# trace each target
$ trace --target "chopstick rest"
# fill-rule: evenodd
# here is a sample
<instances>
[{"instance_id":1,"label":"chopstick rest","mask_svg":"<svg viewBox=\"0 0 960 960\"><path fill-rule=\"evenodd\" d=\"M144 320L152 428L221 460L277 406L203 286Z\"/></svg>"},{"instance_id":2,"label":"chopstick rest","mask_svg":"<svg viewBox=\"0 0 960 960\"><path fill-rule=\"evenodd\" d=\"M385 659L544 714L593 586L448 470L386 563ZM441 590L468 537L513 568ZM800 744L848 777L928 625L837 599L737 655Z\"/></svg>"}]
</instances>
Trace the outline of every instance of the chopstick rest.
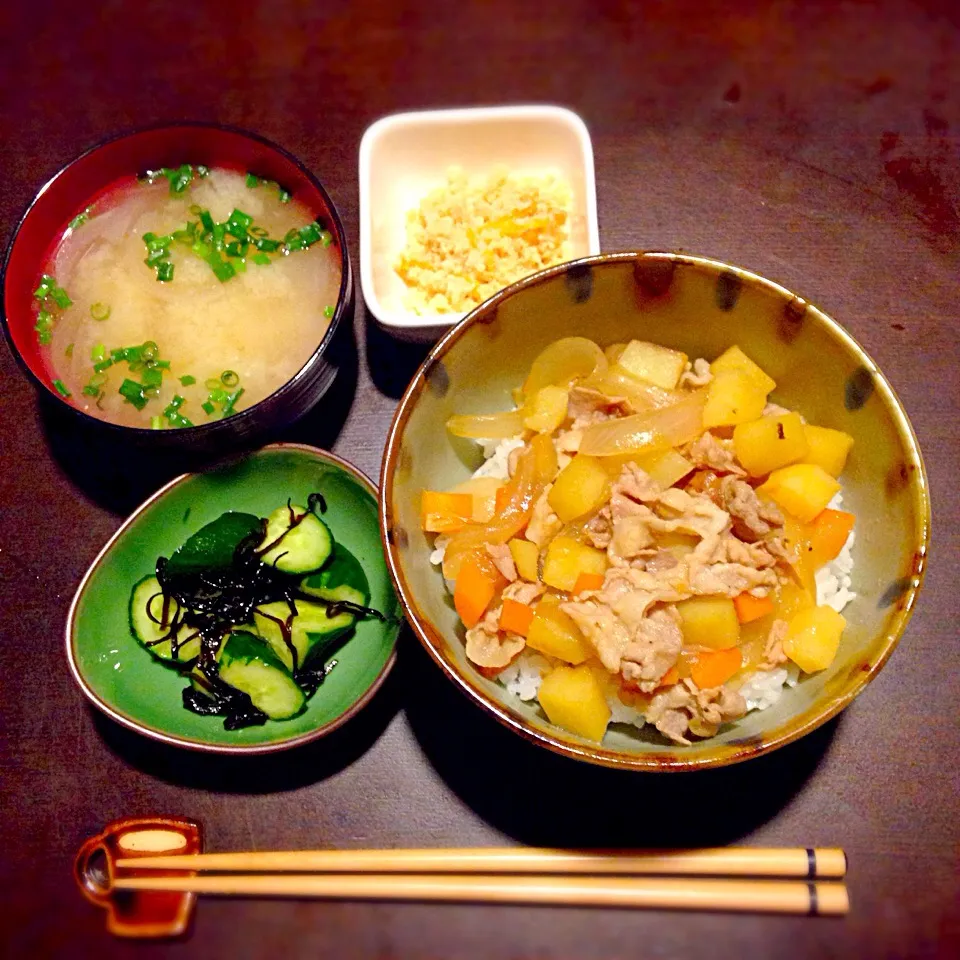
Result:
<instances>
[{"instance_id":1,"label":"chopstick rest","mask_svg":"<svg viewBox=\"0 0 960 960\"><path fill-rule=\"evenodd\" d=\"M74 872L85 897L108 910L108 930L122 937L173 936L184 933L197 895L288 897L349 900L539 904L819 915L843 915L850 909L844 878L847 865L844 851L832 848L722 848L697 850L601 851L512 847L502 848L343 850L201 853L199 826L191 821L153 818L116 821L82 845ZM102 853L103 864L98 872L94 858Z\"/></svg>"},{"instance_id":2,"label":"chopstick rest","mask_svg":"<svg viewBox=\"0 0 960 960\"><path fill-rule=\"evenodd\" d=\"M115 883L119 876L131 877L138 873L134 865L138 859L167 854L194 856L202 851L202 831L199 823L183 818L152 817L120 819L107 824L101 833L86 840L79 850L74 862L74 878L84 896L94 904L106 910L108 931L119 937L134 938L175 937L186 933L196 902L196 893L168 891L139 891L117 896ZM162 871L159 878L181 879L195 876L192 870L169 868ZM116 864L121 857L128 866L119 872Z\"/></svg>"}]
</instances>

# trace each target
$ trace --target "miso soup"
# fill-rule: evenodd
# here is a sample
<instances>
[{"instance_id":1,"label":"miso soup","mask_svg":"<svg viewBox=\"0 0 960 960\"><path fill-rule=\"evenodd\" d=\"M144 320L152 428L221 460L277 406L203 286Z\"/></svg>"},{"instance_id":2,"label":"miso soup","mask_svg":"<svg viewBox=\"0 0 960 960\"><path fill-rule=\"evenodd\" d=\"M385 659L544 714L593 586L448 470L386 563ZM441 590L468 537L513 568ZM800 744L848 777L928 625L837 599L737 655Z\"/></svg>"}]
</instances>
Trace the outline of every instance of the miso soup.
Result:
<instances>
[{"instance_id":1,"label":"miso soup","mask_svg":"<svg viewBox=\"0 0 960 960\"><path fill-rule=\"evenodd\" d=\"M235 413L267 397L295 375L314 352L329 325L338 296L341 277L339 253L330 234L307 207L293 199L277 184L235 171L184 166L120 184L72 222L46 266L35 296L38 302L37 333L54 374L56 388L87 413L120 425L161 429L202 424Z\"/></svg>"}]
</instances>

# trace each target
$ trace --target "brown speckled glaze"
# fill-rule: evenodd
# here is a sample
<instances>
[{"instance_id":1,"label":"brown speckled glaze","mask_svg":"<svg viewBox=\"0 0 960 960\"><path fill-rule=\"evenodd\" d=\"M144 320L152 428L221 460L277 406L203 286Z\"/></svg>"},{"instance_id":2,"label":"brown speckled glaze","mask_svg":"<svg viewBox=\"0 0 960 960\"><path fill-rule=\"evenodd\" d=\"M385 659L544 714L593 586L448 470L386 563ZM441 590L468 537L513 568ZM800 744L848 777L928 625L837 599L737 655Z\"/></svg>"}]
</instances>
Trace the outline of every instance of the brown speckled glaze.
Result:
<instances>
[{"instance_id":1,"label":"brown speckled glaze","mask_svg":"<svg viewBox=\"0 0 960 960\"><path fill-rule=\"evenodd\" d=\"M929 538L930 510L925 470L913 431L892 388L863 349L831 317L779 285L740 268L684 253L633 252L602 255L549 269L510 286L469 315L437 344L401 399L389 434L381 478L381 527L390 570L411 623L432 658L465 694L518 734L561 754L613 767L646 770L691 770L742 761L798 739L842 710L880 670L901 638L922 581ZM844 611L848 623L837 659L827 671L804 679L774 706L722 729L716 737L686 747L666 744L656 733L616 727L597 745L549 724L536 704L524 704L470 666L463 652L462 630L438 570L429 564L430 543L418 524L420 490L447 488L466 478L483 458L471 444L451 443L442 426L451 414L492 412L512 407L510 390L523 382L532 359L550 342L570 335L589 336L603 345L635 336L711 359L736 342L777 380L774 400L801 411L809 421L849 432L856 439L843 477L844 507L857 514L854 583L857 599ZM451 387L443 398L428 389L425 372L443 360ZM896 497L887 496L887 477L904 465L907 479ZM496 311L500 333L493 349L485 321ZM402 552L387 531L408 530L409 544ZM403 448L417 451L408 471L397 468ZM892 583L898 586L890 604L879 603ZM590 277L590 297L581 300L585 275Z\"/></svg>"}]
</instances>

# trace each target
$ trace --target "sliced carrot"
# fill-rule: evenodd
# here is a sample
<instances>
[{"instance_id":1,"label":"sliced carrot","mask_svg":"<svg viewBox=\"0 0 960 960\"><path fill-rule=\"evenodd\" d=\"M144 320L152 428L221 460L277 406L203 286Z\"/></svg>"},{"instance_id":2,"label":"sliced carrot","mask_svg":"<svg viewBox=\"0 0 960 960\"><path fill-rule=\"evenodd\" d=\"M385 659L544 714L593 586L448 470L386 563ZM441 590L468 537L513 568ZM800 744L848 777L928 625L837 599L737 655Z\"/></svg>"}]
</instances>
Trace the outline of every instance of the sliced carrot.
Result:
<instances>
[{"instance_id":1,"label":"sliced carrot","mask_svg":"<svg viewBox=\"0 0 960 960\"><path fill-rule=\"evenodd\" d=\"M573 591L574 594L579 594L585 591L592 590L598 590L602 588L605 578L604 574L585 572L581 572L576 579Z\"/></svg>"},{"instance_id":2,"label":"sliced carrot","mask_svg":"<svg viewBox=\"0 0 960 960\"><path fill-rule=\"evenodd\" d=\"M674 665L664 674L659 683L658 686L660 688L674 685L680 681L679 669Z\"/></svg>"},{"instance_id":3,"label":"sliced carrot","mask_svg":"<svg viewBox=\"0 0 960 960\"><path fill-rule=\"evenodd\" d=\"M808 559L815 570L836 558L845 544L853 528L855 520L854 514L843 511L825 509L813 519L810 525L809 540L810 551Z\"/></svg>"},{"instance_id":4,"label":"sliced carrot","mask_svg":"<svg viewBox=\"0 0 960 960\"><path fill-rule=\"evenodd\" d=\"M756 597L746 591L733 598L734 605L738 620L742 624L751 622L772 613L774 609L773 599L768 596Z\"/></svg>"},{"instance_id":5,"label":"sliced carrot","mask_svg":"<svg viewBox=\"0 0 960 960\"><path fill-rule=\"evenodd\" d=\"M421 520L423 529L429 532L452 532L460 529L472 520L474 503L472 494L466 493L455 493L424 490L421 497Z\"/></svg>"},{"instance_id":6,"label":"sliced carrot","mask_svg":"<svg viewBox=\"0 0 960 960\"><path fill-rule=\"evenodd\" d=\"M511 599L504 599L499 624L501 630L526 637L534 615L533 609L527 605Z\"/></svg>"},{"instance_id":7,"label":"sliced carrot","mask_svg":"<svg viewBox=\"0 0 960 960\"><path fill-rule=\"evenodd\" d=\"M470 629L478 623L491 601L502 578L490 559L483 553L477 551L467 555L461 564L456 580L454 594L454 605L463 623Z\"/></svg>"},{"instance_id":8,"label":"sliced carrot","mask_svg":"<svg viewBox=\"0 0 960 960\"><path fill-rule=\"evenodd\" d=\"M733 647L728 649L701 653L697 656L697 661L691 664L691 677L696 685L701 689L708 689L719 686L731 678L740 668L742 664L742 655L739 647Z\"/></svg>"},{"instance_id":9,"label":"sliced carrot","mask_svg":"<svg viewBox=\"0 0 960 960\"><path fill-rule=\"evenodd\" d=\"M512 491L507 484L499 488L496 492L495 499L494 516L498 516L503 513L504 509L510 499Z\"/></svg>"}]
</instances>

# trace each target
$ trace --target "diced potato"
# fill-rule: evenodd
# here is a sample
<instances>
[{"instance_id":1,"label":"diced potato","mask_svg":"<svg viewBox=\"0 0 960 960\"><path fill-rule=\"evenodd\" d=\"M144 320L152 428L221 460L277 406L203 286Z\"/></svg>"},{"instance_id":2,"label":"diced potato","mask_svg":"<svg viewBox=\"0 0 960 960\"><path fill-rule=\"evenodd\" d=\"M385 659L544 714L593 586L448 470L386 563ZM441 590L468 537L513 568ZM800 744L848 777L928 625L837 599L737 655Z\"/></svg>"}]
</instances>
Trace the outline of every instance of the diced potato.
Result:
<instances>
[{"instance_id":1,"label":"diced potato","mask_svg":"<svg viewBox=\"0 0 960 960\"><path fill-rule=\"evenodd\" d=\"M740 626L733 600L727 597L711 596L695 596L677 603L676 607L681 619L685 646L702 646L716 650L727 649L738 645L740 637Z\"/></svg>"},{"instance_id":2,"label":"diced potato","mask_svg":"<svg viewBox=\"0 0 960 960\"><path fill-rule=\"evenodd\" d=\"M536 650L574 665L582 663L592 656L592 649L572 619L560 610L558 604L537 604L534 616L527 633L527 645Z\"/></svg>"},{"instance_id":3,"label":"diced potato","mask_svg":"<svg viewBox=\"0 0 960 960\"><path fill-rule=\"evenodd\" d=\"M594 573L603 574L607 567L607 557L605 552L589 546L567 536L557 536L549 543L543 565L543 582L557 589L568 593L573 591L580 573Z\"/></svg>"},{"instance_id":4,"label":"diced potato","mask_svg":"<svg viewBox=\"0 0 960 960\"><path fill-rule=\"evenodd\" d=\"M703 412L703 424L705 429L726 426L730 426L755 420L760 417L766 404L767 393L752 377L738 370L723 370L714 376L707 389L707 397Z\"/></svg>"},{"instance_id":5,"label":"diced potato","mask_svg":"<svg viewBox=\"0 0 960 960\"><path fill-rule=\"evenodd\" d=\"M788 623L787 635L783 643L783 652L805 672L810 673L826 669L832 664L838 650L842 632L846 624L845 618L830 607L826 606L808 607L794 615Z\"/></svg>"},{"instance_id":6,"label":"diced potato","mask_svg":"<svg viewBox=\"0 0 960 960\"><path fill-rule=\"evenodd\" d=\"M567 415L568 390L554 385L549 385L538 390L532 401L530 413L524 418L524 427L539 433L550 434L559 427Z\"/></svg>"},{"instance_id":7,"label":"diced potato","mask_svg":"<svg viewBox=\"0 0 960 960\"><path fill-rule=\"evenodd\" d=\"M532 582L538 582L538 566L539 550L538 546L530 541L519 538L514 538L507 543L519 575L521 579Z\"/></svg>"},{"instance_id":8,"label":"diced potato","mask_svg":"<svg viewBox=\"0 0 960 960\"><path fill-rule=\"evenodd\" d=\"M490 477L476 477L467 480L453 488L452 492L469 494L473 497L472 523L486 523L490 521L495 512L497 493L504 485L504 481Z\"/></svg>"},{"instance_id":9,"label":"diced potato","mask_svg":"<svg viewBox=\"0 0 960 960\"><path fill-rule=\"evenodd\" d=\"M754 477L763 476L778 468L803 460L808 452L808 444L802 419L798 413L793 412L782 415L766 416L750 422L737 424L733 433L734 448L737 458L748 474Z\"/></svg>"},{"instance_id":10,"label":"diced potato","mask_svg":"<svg viewBox=\"0 0 960 960\"><path fill-rule=\"evenodd\" d=\"M664 488L671 487L694 469L694 464L685 458L675 450L672 449L659 454L635 457L635 463Z\"/></svg>"},{"instance_id":11,"label":"diced potato","mask_svg":"<svg viewBox=\"0 0 960 960\"><path fill-rule=\"evenodd\" d=\"M611 713L601 686L589 665L584 664L574 667L560 666L551 671L542 681L538 696L539 701L550 721L568 731L590 740L599 741L603 738Z\"/></svg>"},{"instance_id":12,"label":"diced potato","mask_svg":"<svg viewBox=\"0 0 960 960\"><path fill-rule=\"evenodd\" d=\"M840 489L840 484L819 466L812 464L795 464L773 471L765 483L758 487L759 494L768 496L790 513L803 522L810 522L824 509L832 498Z\"/></svg>"},{"instance_id":13,"label":"diced potato","mask_svg":"<svg viewBox=\"0 0 960 960\"><path fill-rule=\"evenodd\" d=\"M816 464L833 477L838 477L844 469L849 452L853 444L853 437L839 430L806 424L804 430L809 450L801 460L805 463Z\"/></svg>"},{"instance_id":14,"label":"diced potato","mask_svg":"<svg viewBox=\"0 0 960 960\"><path fill-rule=\"evenodd\" d=\"M716 375L724 371L738 371L745 374L755 381L760 389L767 395L777 387L775 381L767 375L765 371L745 354L739 346L734 345L727 350L710 365L711 372Z\"/></svg>"},{"instance_id":15,"label":"diced potato","mask_svg":"<svg viewBox=\"0 0 960 960\"><path fill-rule=\"evenodd\" d=\"M562 521L566 523L598 507L605 502L609 495L609 480L608 475L599 459L589 456L578 454L560 471L547 498L550 506Z\"/></svg>"},{"instance_id":16,"label":"diced potato","mask_svg":"<svg viewBox=\"0 0 960 960\"><path fill-rule=\"evenodd\" d=\"M672 390L676 387L688 361L686 354L650 342L631 340L616 361L623 368L629 373L643 380L668 390Z\"/></svg>"}]
</instances>

